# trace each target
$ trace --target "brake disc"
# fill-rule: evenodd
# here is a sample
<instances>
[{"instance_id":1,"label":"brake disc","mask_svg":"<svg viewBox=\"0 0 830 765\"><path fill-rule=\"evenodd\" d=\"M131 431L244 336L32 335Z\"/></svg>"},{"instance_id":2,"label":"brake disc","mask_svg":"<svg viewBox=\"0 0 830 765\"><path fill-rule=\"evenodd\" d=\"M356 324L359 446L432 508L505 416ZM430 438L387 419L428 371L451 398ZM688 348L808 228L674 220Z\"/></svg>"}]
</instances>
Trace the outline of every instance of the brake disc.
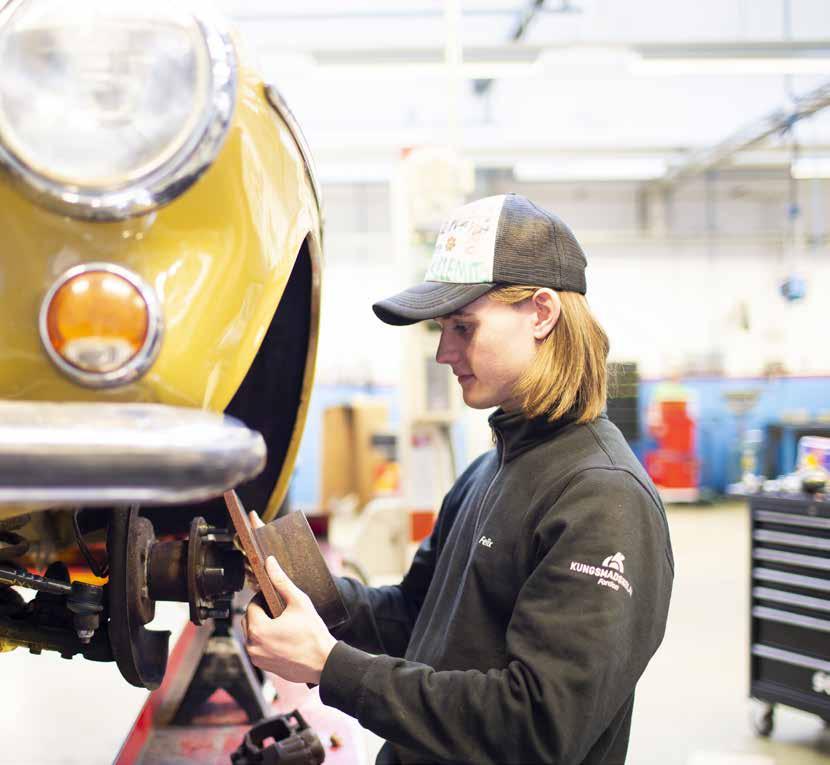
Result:
<instances>
[{"instance_id":1,"label":"brake disc","mask_svg":"<svg viewBox=\"0 0 830 765\"><path fill-rule=\"evenodd\" d=\"M110 562L109 585L109 636L117 666L126 680L133 685L155 690L161 683L167 665L170 631L149 630L144 626L154 618L155 605L148 595L147 571L150 549L155 540L153 525L149 520L140 516L138 506L127 509L120 508L113 511L108 531L107 544Z\"/></svg>"}]
</instances>

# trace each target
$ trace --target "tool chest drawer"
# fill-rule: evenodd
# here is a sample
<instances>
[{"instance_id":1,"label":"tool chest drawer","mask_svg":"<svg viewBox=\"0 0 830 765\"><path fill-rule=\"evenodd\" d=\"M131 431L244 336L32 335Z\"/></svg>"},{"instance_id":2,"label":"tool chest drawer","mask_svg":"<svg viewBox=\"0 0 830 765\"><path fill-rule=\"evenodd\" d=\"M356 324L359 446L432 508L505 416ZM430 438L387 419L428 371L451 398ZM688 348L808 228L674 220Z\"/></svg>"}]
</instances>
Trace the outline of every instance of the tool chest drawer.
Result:
<instances>
[{"instance_id":1,"label":"tool chest drawer","mask_svg":"<svg viewBox=\"0 0 830 765\"><path fill-rule=\"evenodd\" d=\"M750 666L751 695L771 705L781 703L808 711L830 720L830 502L823 495L807 496L760 495L750 499L751 531Z\"/></svg>"}]
</instances>

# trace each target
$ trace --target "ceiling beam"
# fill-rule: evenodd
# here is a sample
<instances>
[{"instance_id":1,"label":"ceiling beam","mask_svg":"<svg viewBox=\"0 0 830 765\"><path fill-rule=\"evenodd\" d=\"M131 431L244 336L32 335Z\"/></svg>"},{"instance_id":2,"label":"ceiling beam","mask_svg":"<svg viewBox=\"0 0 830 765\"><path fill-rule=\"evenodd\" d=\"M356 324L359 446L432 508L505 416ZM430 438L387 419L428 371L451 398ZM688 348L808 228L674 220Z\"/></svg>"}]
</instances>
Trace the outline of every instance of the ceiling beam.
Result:
<instances>
[{"instance_id":1,"label":"ceiling beam","mask_svg":"<svg viewBox=\"0 0 830 765\"><path fill-rule=\"evenodd\" d=\"M535 16L542 10L546 0L529 0L528 4L521 10L516 24L509 38L511 44L518 43L526 33ZM483 95L492 87L493 79L481 79L473 82L473 90L478 95ZM562 7L566 6L570 9L569 3L565 0Z\"/></svg>"},{"instance_id":2,"label":"ceiling beam","mask_svg":"<svg viewBox=\"0 0 830 765\"><path fill-rule=\"evenodd\" d=\"M346 10L294 11L277 11L268 9L231 12L230 16L235 22L264 21L322 21L360 19L444 18L444 8L390 8L377 7L368 9ZM503 7L464 7L461 14L466 17L489 17L504 16L515 17L517 12L515 4L507 4ZM555 7L541 8L546 0L530 0L529 8L538 3L541 11L547 14L565 14L581 12L571 4L571 0L561 0L560 5ZM527 17L527 10L524 10L520 19ZM533 10L527 21L538 11Z\"/></svg>"},{"instance_id":3,"label":"ceiling beam","mask_svg":"<svg viewBox=\"0 0 830 765\"><path fill-rule=\"evenodd\" d=\"M802 96L795 99L791 107L775 110L746 125L716 145L694 153L683 164L670 168L663 178L652 183L656 188L667 190L690 178L726 165L737 154L759 145L772 136L781 135L792 129L797 122L813 115L830 105L830 80L818 88Z\"/></svg>"}]
</instances>

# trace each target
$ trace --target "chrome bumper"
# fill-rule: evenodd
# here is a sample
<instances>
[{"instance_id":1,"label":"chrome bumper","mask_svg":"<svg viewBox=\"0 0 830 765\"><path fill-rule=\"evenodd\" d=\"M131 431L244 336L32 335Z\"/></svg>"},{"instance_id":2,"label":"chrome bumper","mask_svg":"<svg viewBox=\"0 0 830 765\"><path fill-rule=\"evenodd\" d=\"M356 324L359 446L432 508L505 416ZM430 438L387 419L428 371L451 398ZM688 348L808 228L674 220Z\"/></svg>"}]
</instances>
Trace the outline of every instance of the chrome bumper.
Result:
<instances>
[{"instance_id":1,"label":"chrome bumper","mask_svg":"<svg viewBox=\"0 0 830 765\"><path fill-rule=\"evenodd\" d=\"M195 502L213 497L259 474L265 466L266 448L262 436L233 418L199 410L150 404L4 402L0 402L0 504L47 504L51 506L134 504L157 505Z\"/></svg>"}]
</instances>

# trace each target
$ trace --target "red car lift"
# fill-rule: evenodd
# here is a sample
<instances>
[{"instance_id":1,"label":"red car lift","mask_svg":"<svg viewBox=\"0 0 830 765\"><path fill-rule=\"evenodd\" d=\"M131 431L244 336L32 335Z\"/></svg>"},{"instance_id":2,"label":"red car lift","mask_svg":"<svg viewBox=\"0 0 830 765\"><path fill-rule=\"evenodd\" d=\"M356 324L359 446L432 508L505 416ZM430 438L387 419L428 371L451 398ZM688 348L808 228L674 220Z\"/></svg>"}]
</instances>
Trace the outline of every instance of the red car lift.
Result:
<instances>
[{"instance_id":1,"label":"red car lift","mask_svg":"<svg viewBox=\"0 0 830 765\"><path fill-rule=\"evenodd\" d=\"M188 622L172 651L162 685L149 696L113 765L155 765L184 762L214 765L228 765L230 757L254 722L248 715L256 712L248 701L249 714L223 689L216 690L206 701L194 708L200 699L189 690L193 676L205 666L206 649L211 641L224 640L220 653L227 653L229 644L234 643L242 650L241 674L251 670L235 627L214 635L214 626L209 621L200 627ZM268 675L278 694L272 704L263 703L262 711L268 716L298 710L317 733L325 749L327 763L334 765L360 765L366 761L363 733L357 721L338 710L322 705L317 689L310 689L304 684L293 684ZM191 708L183 715L182 708L188 696ZM238 700L241 695L238 683L232 690ZM186 724L172 724L173 719L188 719Z\"/></svg>"}]
</instances>

